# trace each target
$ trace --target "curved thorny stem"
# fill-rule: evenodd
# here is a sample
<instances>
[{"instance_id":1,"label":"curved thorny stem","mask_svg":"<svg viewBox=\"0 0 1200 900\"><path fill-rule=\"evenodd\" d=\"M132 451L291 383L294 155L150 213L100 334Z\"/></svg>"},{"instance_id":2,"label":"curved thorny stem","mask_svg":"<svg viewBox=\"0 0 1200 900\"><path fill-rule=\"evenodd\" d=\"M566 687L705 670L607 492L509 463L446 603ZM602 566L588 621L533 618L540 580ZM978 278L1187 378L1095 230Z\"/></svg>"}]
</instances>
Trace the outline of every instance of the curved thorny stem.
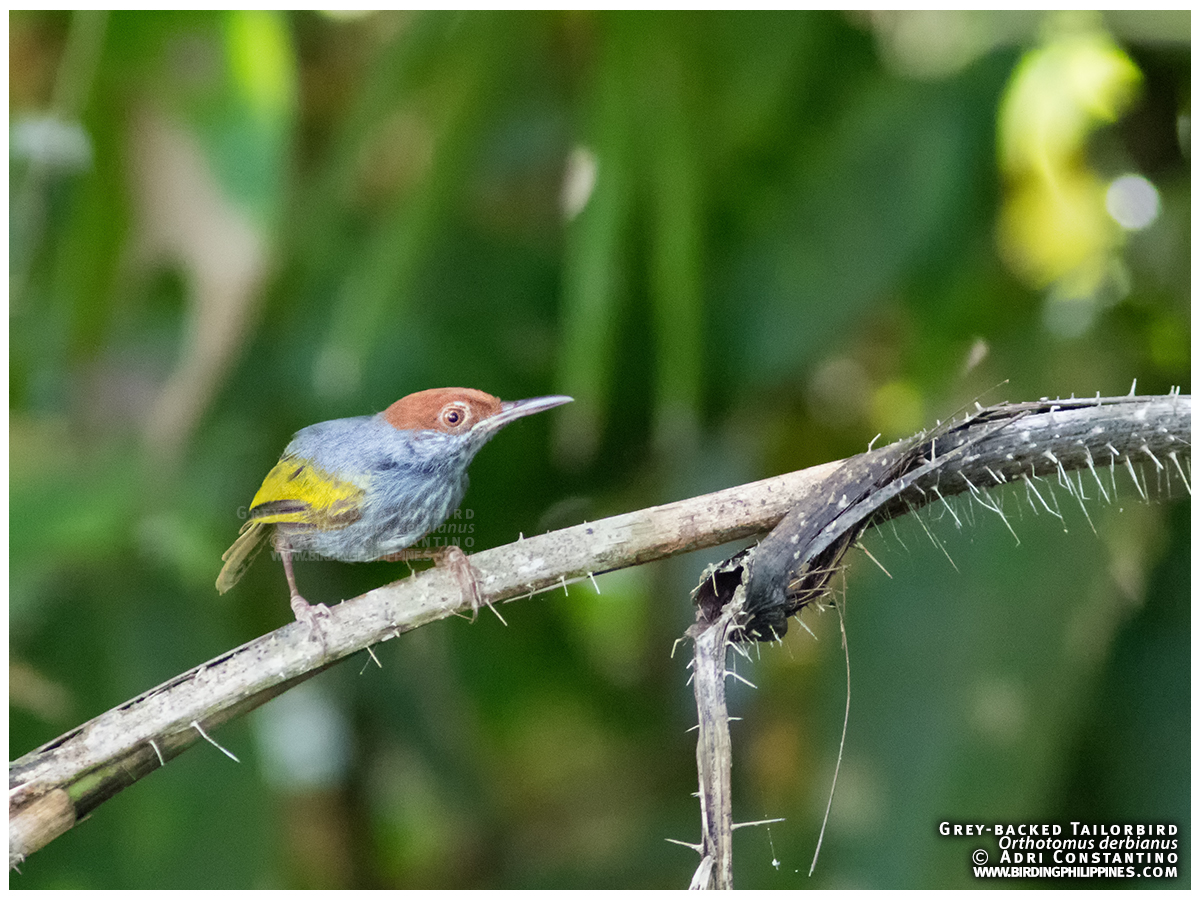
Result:
<instances>
[{"instance_id":1,"label":"curved thorny stem","mask_svg":"<svg viewBox=\"0 0 1200 900\"><path fill-rule=\"evenodd\" d=\"M1178 480L1190 496L1190 397L1173 394L1165 396L1033 402L989 407L914 437L846 460L805 493L765 539L705 571L693 593L698 621L687 632L696 645L693 664L700 733L697 751L701 784L702 844L706 886L732 886L730 759L720 757L731 748L723 685L727 649L741 642L778 640L786 631L789 618L826 596L833 573L842 569L845 554L866 528L936 502L955 514L946 499L959 493L1001 518L1016 537L1000 506L987 498L987 490L1016 483L1032 503L1061 518L1060 510L1045 499L1057 488L1065 491L1091 521L1084 503L1089 484L1096 495L1112 503L1117 468L1129 474L1143 499L1162 486Z\"/></svg>"}]
</instances>

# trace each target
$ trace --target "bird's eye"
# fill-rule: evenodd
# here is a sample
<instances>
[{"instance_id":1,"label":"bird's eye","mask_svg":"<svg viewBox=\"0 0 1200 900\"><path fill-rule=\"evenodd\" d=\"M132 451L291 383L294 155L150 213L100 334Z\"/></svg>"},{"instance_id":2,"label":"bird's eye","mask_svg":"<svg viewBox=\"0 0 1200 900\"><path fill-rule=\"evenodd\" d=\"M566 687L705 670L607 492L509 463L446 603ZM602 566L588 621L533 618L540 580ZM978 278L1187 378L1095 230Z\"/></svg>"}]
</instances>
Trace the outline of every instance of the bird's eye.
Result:
<instances>
[{"instance_id":1,"label":"bird's eye","mask_svg":"<svg viewBox=\"0 0 1200 900\"><path fill-rule=\"evenodd\" d=\"M443 422L447 427L454 428L459 426L466 420L466 414L465 410L458 406L449 406L443 410L442 417Z\"/></svg>"}]
</instances>

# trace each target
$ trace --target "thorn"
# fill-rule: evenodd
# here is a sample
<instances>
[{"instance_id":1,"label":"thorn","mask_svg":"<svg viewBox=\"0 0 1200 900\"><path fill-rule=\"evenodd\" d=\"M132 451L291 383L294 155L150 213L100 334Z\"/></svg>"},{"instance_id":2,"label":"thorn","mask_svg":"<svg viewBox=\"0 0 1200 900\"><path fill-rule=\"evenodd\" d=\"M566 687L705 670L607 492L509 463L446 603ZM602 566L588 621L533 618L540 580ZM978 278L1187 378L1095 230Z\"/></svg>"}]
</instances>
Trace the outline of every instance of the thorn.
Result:
<instances>
[{"instance_id":1,"label":"thorn","mask_svg":"<svg viewBox=\"0 0 1200 900\"><path fill-rule=\"evenodd\" d=\"M380 662L374 652L372 647L369 644L366 648L371 660L374 661L378 668L382 670L383 668ZM362 671L360 671L360 676L367 666L365 664Z\"/></svg>"},{"instance_id":2,"label":"thorn","mask_svg":"<svg viewBox=\"0 0 1200 900\"><path fill-rule=\"evenodd\" d=\"M1022 478L1025 482L1027 486L1027 499L1029 490L1036 496L1048 513L1055 516L1061 520L1062 516L1051 509L1048 505L1028 476L1022 474ZM1031 507L1032 505L1036 514L1037 510L1030 499Z\"/></svg>"},{"instance_id":3,"label":"thorn","mask_svg":"<svg viewBox=\"0 0 1200 900\"><path fill-rule=\"evenodd\" d=\"M874 443L881 437L881 433L879 433L868 443L868 452L870 452L873 448Z\"/></svg>"},{"instance_id":4,"label":"thorn","mask_svg":"<svg viewBox=\"0 0 1200 900\"><path fill-rule=\"evenodd\" d=\"M974 506L969 499L962 513L964 519L970 526L974 527L978 524L976 519Z\"/></svg>"},{"instance_id":5,"label":"thorn","mask_svg":"<svg viewBox=\"0 0 1200 900\"><path fill-rule=\"evenodd\" d=\"M1147 500L1147 496L1141 485L1131 462L1127 455L1125 458L1125 464L1143 500Z\"/></svg>"},{"instance_id":6,"label":"thorn","mask_svg":"<svg viewBox=\"0 0 1200 900\"><path fill-rule=\"evenodd\" d=\"M1106 502L1112 504L1107 492L1097 474L1091 454L1089 449L1085 446L1085 451L1087 464L1096 482L1101 493L1104 497Z\"/></svg>"},{"instance_id":7,"label":"thorn","mask_svg":"<svg viewBox=\"0 0 1200 900\"><path fill-rule=\"evenodd\" d=\"M236 762L241 762L234 754L219 744L203 730L198 721L193 721L191 724L203 738L214 746L227 756Z\"/></svg>"},{"instance_id":8,"label":"thorn","mask_svg":"<svg viewBox=\"0 0 1200 900\"><path fill-rule=\"evenodd\" d=\"M957 573L959 570L943 544L935 537L917 513L916 510L912 510L912 514L925 532L934 546L941 550Z\"/></svg>"},{"instance_id":9,"label":"thorn","mask_svg":"<svg viewBox=\"0 0 1200 900\"><path fill-rule=\"evenodd\" d=\"M494 613L503 626L507 627L507 622L490 600L486 600L486 604L490 610Z\"/></svg>"},{"instance_id":10,"label":"thorn","mask_svg":"<svg viewBox=\"0 0 1200 900\"><path fill-rule=\"evenodd\" d=\"M148 741L150 745L154 750L158 758L160 765L161 766L165 767L165 761L161 752L156 742L152 739Z\"/></svg>"},{"instance_id":11,"label":"thorn","mask_svg":"<svg viewBox=\"0 0 1200 900\"><path fill-rule=\"evenodd\" d=\"M1082 472L1078 472L1079 484L1079 488L1077 493L1072 488L1071 493L1075 495L1079 504L1090 527L1094 534L1098 533L1084 502L1085 498L1083 492ZM1068 483L1070 484L1070 478L1067 476Z\"/></svg>"},{"instance_id":12,"label":"thorn","mask_svg":"<svg viewBox=\"0 0 1200 900\"><path fill-rule=\"evenodd\" d=\"M756 685L740 675L734 670L727 668L724 673L726 677L731 676L740 681L741 681L753 689L757 689Z\"/></svg>"},{"instance_id":13,"label":"thorn","mask_svg":"<svg viewBox=\"0 0 1200 900\"><path fill-rule=\"evenodd\" d=\"M970 488L974 499L983 507L997 514L1013 536L1018 547L1021 543L1019 537L1009 522L1003 511L1000 507L998 501L991 501L985 498L984 494L978 489L964 475L963 477Z\"/></svg>"},{"instance_id":14,"label":"thorn","mask_svg":"<svg viewBox=\"0 0 1200 900\"><path fill-rule=\"evenodd\" d=\"M1049 495L1055 502L1052 514L1056 516L1060 521L1064 522L1064 533L1066 533L1065 521L1062 516L1060 507L1057 501L1057 496L1053 489L1053 485L1046 480L1034 472L1032 476L1033 479L1043 481L1047 483L1048 491Z\"/></svg>"},{"instance_id":15,"label":"thorn","mask_svg":"<svg viewBox=\"0 0 1200 900\"><path fill-rule=\"evenodd\" d=\"M565 576L560 576L560 582L562 587L564 591L564 596L569 596L569 593L565 579Z\"/></svg>"},{"instance_id":16,"label":"thorn","mask_svg":"<svg viewBox=\"0 0 1200 900\"><path fill-rule=\"evenodd\" d=\"M601 594L598 584L593 573L589 570L588 576L592 583L595 591L597 595Z\"/></svg>"},{"instance_id":17,"label":"thorn","mask_svg":"<svg viewBox=\"0 0 1200 900\"><path fill-rule=\"evenodd\" d=\"M787 820L783 818L776 818L772 819L762 820L739 823L732 823L731 828L734 830L741 828L773 824L785 821Z\"/></svg>"},{"instance_id":18,"label":"thorn","mask_svg":"<svg viewBox=\"0 0 1200 900\"><path fill-rule=\"evenodd\" d=\"M1182 479L1189 496L1192 494L1190 484L1179 462L1175 451L1171 451L1168 455L1168 457L1174 464Z\"/></svg>"},{"instance_id":19,"label":"thorn","mask_svg":"<svg viewBox=\"0 0 1200 900\"><path fill-rule=\"evenodd\" d=\"M862 543L856 542L859 549L867 555L869 559L879 567L889 579L893 579L890 573Z\"/></svg>"},{"instance_id":20,"label":"thorn","mask_svg":"<svg viewBox=\"0 0 1200 900\"><path fill-rule=\"evenodd\" d=\"M1157 469L1160 470L1164 469L1163 465L1155 456L1151 451L1146 443L1144 443L1139 449L1144 453L1149 456L1154 463Z\"/></svg>"},{"instance_id":21,"label":"thorn","mask_svg":"<svg viewBox=\"0 0 1200 900\"><path fill-rule=\"evenodd\" d=\"M1056 467L1059 478L1059 482L1060 486L1064 486L1063 480L1065 473L1061 463L1057 457L1049 450L1045 450L1042 455L1050 460ZM1071 489L1068 483L1066 486L1069 491Z\"/></svg>"},{"instance_id":22,"label":"thorn","mask_svg":"<svg viewBox=\"0 0 1200 900\"><path fill-rule=\"evenodd\" d=\"M959 473L965 483L973 496L977 497L981 496L981 492L970 480L965 474Z\"/></svg>"},{"instance_id":23,"label":"thorn","mask_svg":"<svg viewBox=\"0 0 1200 900\"><path fill-rule=\"evenodd\" d=\"M947 510L955 520L956 526L960 531L962 527L962 523L936 485L935 485L930 488L939 498Z\"/></svg>"}]
</instances>

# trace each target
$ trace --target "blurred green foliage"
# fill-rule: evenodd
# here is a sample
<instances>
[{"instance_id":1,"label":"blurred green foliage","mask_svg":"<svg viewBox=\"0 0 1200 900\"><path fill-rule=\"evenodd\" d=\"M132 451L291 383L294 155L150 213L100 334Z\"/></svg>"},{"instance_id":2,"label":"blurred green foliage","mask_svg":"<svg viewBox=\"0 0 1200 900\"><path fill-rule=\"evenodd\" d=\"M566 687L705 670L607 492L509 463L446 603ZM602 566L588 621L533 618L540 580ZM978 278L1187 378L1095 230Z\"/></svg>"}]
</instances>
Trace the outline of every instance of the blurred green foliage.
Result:
<instances>
[{"instance_id":1,"label":"blurred green foliage","mask_svg":"<svg viewBox=\"0 0 1200 900\"><path fill-rule=\"evenodd\" d=\"M1045 13L129 13L10 12L10 754L14 757L170 676L290 620L282 571L264 556L235 591L219 598L212 585L243 508L293 431L314 421L375 411L418 388L468 384L510 398L563 391L578 402L507 430L472 466L469 550L834 459L917 430L973 402L1190 389L1190 48L1188 12L1057 16ZM664 838L696 839L693 720L684 654L669 652L691 619L688 591L720 550L620 573L506 607L507 629L492 618L435 624L378 648L382 669L356 658L217 734L242 765L201 744L28 860L13 887L683 887L697 859ZM1190 543L1187 499L1142 505L1127 479L1119 503L1053 519L1008 495L1021 545L987 516L958 531L948 517L926 517L958 568L910 521L865 538L895 579L858 557L844 585L854 694L841 779L816 875L806 876L838 749L846 685L836 615L808 613L783 644L737 664L759 690L734 687L735 819L787 818L785 823L737 832L735 873L739 887L968 887L970 843L936 837L937 822L1174 821L1190 837ZM301 564L308 596L333 602L399 576L396 565ZM1111 183L1126 173L1151 186L1151 222L1126 229L1113 223ZM1046 165L1003 168L996 149L1017 136ZM1078 126L1051 136L1031 96ZM1037 76L1097 59L1086 78Z\"/></svg>"}]
</instances>

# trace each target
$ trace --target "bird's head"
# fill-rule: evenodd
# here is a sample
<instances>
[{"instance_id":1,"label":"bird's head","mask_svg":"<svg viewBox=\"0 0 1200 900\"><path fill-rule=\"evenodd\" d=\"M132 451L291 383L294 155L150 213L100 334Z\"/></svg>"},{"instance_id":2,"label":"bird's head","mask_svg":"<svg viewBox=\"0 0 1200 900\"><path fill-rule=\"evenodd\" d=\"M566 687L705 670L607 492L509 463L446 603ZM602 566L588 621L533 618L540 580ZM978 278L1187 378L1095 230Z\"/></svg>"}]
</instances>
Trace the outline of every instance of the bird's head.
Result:
<instances>
[{"instance_id":1,"label":"bird's head","mask_svg":"<svg viewBox=\"0 0 1200 900\"><path fill-rule=\"evenodd\" d=\"M519 418L571 402L573 398L566 396L547 396L514 401L504 401L483 391L466 388L436 388L411 394L395 402L381 414L384 420L397 429L410 432L432 432L459 439L458 443L478 449L502 427Z\"/></svg>"}]
</instances>

